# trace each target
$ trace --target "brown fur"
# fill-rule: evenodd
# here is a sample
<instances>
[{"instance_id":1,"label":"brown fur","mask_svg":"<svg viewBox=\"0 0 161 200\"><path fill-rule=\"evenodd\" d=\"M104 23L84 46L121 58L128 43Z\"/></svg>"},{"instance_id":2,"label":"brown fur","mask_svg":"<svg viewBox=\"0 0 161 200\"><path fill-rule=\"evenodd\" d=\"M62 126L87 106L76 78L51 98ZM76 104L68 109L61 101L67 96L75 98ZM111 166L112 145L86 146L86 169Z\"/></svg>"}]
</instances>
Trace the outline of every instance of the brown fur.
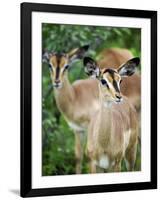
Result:
<instances>
[{"instance_id":1,"label":"brown fur","mask_svg":"<svg viewBox=\"0 0 161 200\"><path fill-rule=\"evenodd\" d=\"M50 64L51 62L52 66L56 68L57 67L63 68L63 67L68 61L68 57L64 55L58 55L60 56L54 55L50 58Z\"/></svg>"},{"instance_id":2,"label":"brown fur","mask_svg":"<svg viewBox=\"0 0 161 200\"><path fill-rule=\"evenodd\" d=\"M92 79L81 80L75 81L73 85L70 84L66 74L64 78L63 87L60 89L55 89L55 94L57 105L65 117L67 121L71 121L75 123L79 126L86 129L90 120L91 116L93 115L93 111L97 109L98 107L98 93L96 89L98 87L96 81Z\"/></svg>"},{"instance_id":3,"label":"brown fur","mask_svg":"<svg viewBox=\"0 0 161 200\"><path fill-rule=\"evenodd\" d=\"M132 53L128 50L127 49L111 48L109 49L104 49L99 55L99 62L98 62L101 68L107 68L109 67L116 68L121 65L121 64L125 62L133 57Z\"/></svg>"}]
</instances>

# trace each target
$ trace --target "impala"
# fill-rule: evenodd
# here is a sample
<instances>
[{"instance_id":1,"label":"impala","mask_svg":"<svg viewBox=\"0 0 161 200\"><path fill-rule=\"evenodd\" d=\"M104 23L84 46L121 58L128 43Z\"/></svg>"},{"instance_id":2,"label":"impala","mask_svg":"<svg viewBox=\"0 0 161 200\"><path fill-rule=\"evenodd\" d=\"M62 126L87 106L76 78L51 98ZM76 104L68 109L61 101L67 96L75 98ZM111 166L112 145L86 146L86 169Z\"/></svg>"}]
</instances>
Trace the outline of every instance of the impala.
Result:
<instances>
[{"instance_id":1,"label":"impala","mask_svg":"<svg viewBox=\"0 0 161 200\"><path fill-rule=\"evenodd\" d=\"M136 111L134 107L126 97L121 94L120 89L120 85L123 77L128 77L133 75L140 61L139 58L133 58L126 62L116 69L110 68L106 68L102 70L98 67L97 63L91 58L85 56L84 61L85 71L89 76L97 78L97 82L99 89L99 110L97 110L91 119L88 130L87 149L87 153L90 159L90 169L92 173L96 173L98 171L108 171L106 170L115 171L121 171L121 162L124 157L125 159L128 170L133 170L135 162L136 156L138 133L138 120Z\"/></svg>"},{"instance_id":2,"label":"impala","mask_svg":"<svg viewBox=\"0 0 161 200\"><path fill-rule=\"evenodd\" d=\"M128 97L129 101L135 106L135 108L137 111L139 119L139 142L141 145L141 112L141 77L139 72L137 70L134 75L129 77L123 77L122 80L123 80L121 86L122 95L123 94ZM128 50L126 49L114 48L110 48L108 49L104 49L98 56L98 66L102 69L111 67L117 69L117 67L124 63L133 57L132 53Z\"/></svg>"},{"instance_id":3,"label":"impala","mask_svg":"<svg viewBox=\"0 0 161 200\"><path fill-rule=\"evenodd\" d=\"M89 122L94 110L96 110L98 106L98 91L97 84L95 80L88 79L84 80L78 80L71 84L68 78L68 69L72 62L78 59L81 59L85 53L88 49L88 45L73 50L68 53L60 53L52 52L50 53L46 52L43 57L43 60L48 63L52 82L54 89L55 97L57 106L61 113L62 113L68 124L74 131L75 137L75 146L76 168L76 174L81 173L81 164L83 157L83 150L84 138L85 134L84 133L88 126ZM86 88L86 90L83 89Z\"/></svg>"}]
</instances>

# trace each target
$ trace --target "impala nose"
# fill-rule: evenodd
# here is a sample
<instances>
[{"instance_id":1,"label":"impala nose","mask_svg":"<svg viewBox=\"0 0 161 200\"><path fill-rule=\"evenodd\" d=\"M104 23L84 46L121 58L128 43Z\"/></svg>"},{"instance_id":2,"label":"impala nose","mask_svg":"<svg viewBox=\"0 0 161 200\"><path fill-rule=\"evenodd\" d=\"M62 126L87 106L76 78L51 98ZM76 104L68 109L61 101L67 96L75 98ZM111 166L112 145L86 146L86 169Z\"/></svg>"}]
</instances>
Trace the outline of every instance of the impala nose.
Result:
<instances>
[{"instance_id":1,"label":"impala nose","mask_svg":"<svg viewBox=\"0 0 161 200\"><path fill-rule=\"evenodd\" d=\"M60 81L61 80L55 80L53 86L56 88L60 88L62 85Z\"/></svg>"},{"instance_id":2,"label":"impala nose","mask_svg":"<svg viewBox=\"0 0 161 200\"><path fill-rule=\"evenodd\" d=\"M117 102L121 102L122 98L122 96L118 94L115 95L117 99Z\"/></svg>"},{"instance_id":3,"label":"impala nose","mask_svg":"<svg viewBox=\"0 0 161 200\"><path fill-rule=\"evenodd\" d=\"M55 80L55 83L58 84L60 83L60 80Z\"/></svg>"}]
</instances>

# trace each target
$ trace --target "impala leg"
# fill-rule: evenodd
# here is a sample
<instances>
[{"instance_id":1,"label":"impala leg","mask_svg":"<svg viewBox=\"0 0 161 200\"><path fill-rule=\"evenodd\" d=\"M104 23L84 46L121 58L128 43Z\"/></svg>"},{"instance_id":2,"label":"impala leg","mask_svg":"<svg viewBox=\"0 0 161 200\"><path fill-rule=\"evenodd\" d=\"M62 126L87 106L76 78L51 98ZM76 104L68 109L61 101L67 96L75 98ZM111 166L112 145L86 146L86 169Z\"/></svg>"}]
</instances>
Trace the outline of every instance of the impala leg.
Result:
<instances>
[{"instance_id":1,"label":"impala leg","mask_svg":"<svg viewBox=\"0 0 161 200\"><path fill-rule=\"evenodd\" d=\"M88 149L89 142L88 144L87 142L87 145L86 154L88 158L89 172L92 173L96 173L97 171L96 163L94 158L93 155L93 151Z\"/></svg>"},{"instance_id":2,"label":"impala leg","mask_svg":"<svg viewBox=\"0 0 161 200\"><path fill-rule=\"evenodd\" d=\"M123 156L121 152L120 154L118 154L114 161L114 165L111 167L111 171L116 172L121 172L121 162L123 158Z\"/></svg>"},{"instance_id":3,"label":"impala leg","mask_svg":"<svg viewBox=\"0 0 161 200\"><path fill-rule=\"evenodd\" d=\"M97 173L96 165L94 161L92 159L90 162L90 173Z\"/></svg>"},{"instance_id":4,"label":"impala leg","mask_svg":"<svg viewBox=\"0 0 161 200\"><path fill-rule=\"evenodd\" d=\"M141 147L141 114L139 110L138 112L138 119L139 125L138 138L138 143Z\"/></svg>"},{"instance_id":5,"label":"impala leg","mask_svg":"<svg viewBox=\"0 0 161 200\"><path fill-rule=\"evenodd\" d=\"M137 147L137 143L135 143L132 147L126 150L125 159L126 166L128 171L133 171L134 169L136 158Z\"/></svg>"},{"instance_id":6,"label":"impala leg","mask_svg":"<svg viewBox=\"0 0 161 200\"><path fill-rule=\"evenodd\" d=\"M76 165L76 174L81 174L82 168L83 153L84 151L84 133L82 132L75 132L75 149Z\"/></svg>"},{"instance_id":7,"label":"impala leg","mask_svg":"<svg viewBox=\"0 0 161 200\"><path fill-rule=\"evenodd\" d=\"M121 172L121 160L117 161L113 167L113 172Z\"/></svg>"}]
</instances>

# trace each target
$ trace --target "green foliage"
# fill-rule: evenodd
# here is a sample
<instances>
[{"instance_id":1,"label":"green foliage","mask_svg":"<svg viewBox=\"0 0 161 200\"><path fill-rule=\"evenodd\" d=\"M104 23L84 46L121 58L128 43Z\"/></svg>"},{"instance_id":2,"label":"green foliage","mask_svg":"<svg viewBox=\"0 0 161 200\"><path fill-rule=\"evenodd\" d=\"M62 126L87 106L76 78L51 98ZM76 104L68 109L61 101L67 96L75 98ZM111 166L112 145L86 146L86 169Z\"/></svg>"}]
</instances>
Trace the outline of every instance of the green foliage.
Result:
<instances>
[{"instance_id":1,"label":"green foliage","mask_svg":"<svg viewBox=\"0 0 161 200\"><path fill-rule=\"evenodd\" d=\"M104 48L115 47L126 48L130 50L134 53L134 56L140 56L140 51L141 39L140 35L141 31L140 29L132 28L115 28L109 27L93 26L71 25L64 25L46 24L42 24L42 33L43 39L42 41L43 45L43 49L53 50L59 52L63 52L61 51L67 52L74 48L82 46L88 44L90 44L90 54L96 55L96 54Z\"/></svg>"},{"instance_id":2,"label":"green foliage","mask_svg":"<svg viewBox=\"0 0 161 200\"><path fill-rule=\"evenodd\" d=\"M120 48L125 48L131 50L134 56L140 56L141 42L141 30L132 28L118 28L95 26L67 25L46 24L42 24L42 43L43 49L52 50L59 52L67 52L75 48L88 44L91 46L87 55L97 58L97 55L105 48L115 47ZM56 105L53 89L51 83L48 67L45 63L42 66L42 135L42 153L43 151L42 175L52 175L75 174L74 140L74 135L72 130L70 129L62 115L60 113ZM74 80L86 78L82 65L82 61L79 61L71 67L69 74L70 81L73 82ZM140 147L138 147L137 161L136 162L135 170L140 170ZM84 158L83 165L83 173L88 173L87 157ZM122 170L126 171L125 163L122 163Z\"/></svg>"}]
</instances>

